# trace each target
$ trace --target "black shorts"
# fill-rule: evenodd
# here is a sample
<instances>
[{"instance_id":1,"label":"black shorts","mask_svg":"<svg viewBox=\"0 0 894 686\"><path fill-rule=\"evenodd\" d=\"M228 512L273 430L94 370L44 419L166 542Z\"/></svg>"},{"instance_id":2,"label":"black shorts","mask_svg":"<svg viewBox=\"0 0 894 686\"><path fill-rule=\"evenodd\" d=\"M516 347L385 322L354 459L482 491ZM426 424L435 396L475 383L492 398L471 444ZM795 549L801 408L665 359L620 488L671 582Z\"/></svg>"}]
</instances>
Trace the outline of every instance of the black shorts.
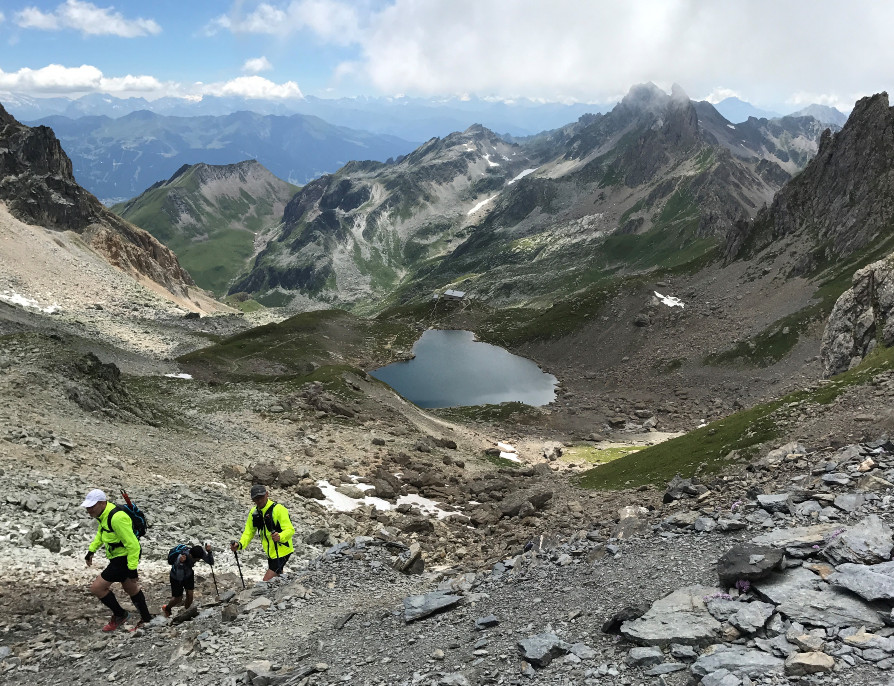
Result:
<instances>
[{"instance_id":1,"label":"black shorts","mask_svg":"<svg viewBox=\"0 0 894 686\"><path fill-rule=\"evenodd\" d=\"M127 554L110 559L107 566L101 573L101 577L108 582L112 583L117 582L123 582L130 578L137 579L137 570L129 570L127 563Z\"/></svg>"},{"instance_id":2,"label":"black shorts","mask_svg":"<svg viewBox=\"0 0 894 686\"><path fill-rule=\"evenodd\" d=\"M195 574L190 574L181 581L176 580L172 575L170 579L171 591L171 597L179 597L183 595L184 590L189 591L193 591L195 587Z\"/></svg>"},{"instance_id":3,"label":"black shorts","mask_svg":"<svg viewBox=\"0 0 894 686\"><path fill-rule=\"evenodd\" d=\"M291 553L287 554L278 558L268 558L268 569L272 570L278 574L282 573L284 567L291 555Z\"/></svg>"}]
</instances>

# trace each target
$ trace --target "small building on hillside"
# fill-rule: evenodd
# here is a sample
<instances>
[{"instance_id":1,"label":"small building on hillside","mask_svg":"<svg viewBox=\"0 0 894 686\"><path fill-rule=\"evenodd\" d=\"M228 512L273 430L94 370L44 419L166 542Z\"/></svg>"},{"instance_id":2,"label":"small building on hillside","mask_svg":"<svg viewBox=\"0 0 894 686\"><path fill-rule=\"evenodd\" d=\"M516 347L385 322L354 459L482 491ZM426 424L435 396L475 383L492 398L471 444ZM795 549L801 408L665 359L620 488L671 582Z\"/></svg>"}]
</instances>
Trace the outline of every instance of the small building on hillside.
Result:
<instances>
[{"instance_id":1,"label":"small building on hillside","mask_svg":"<svg viewBox=\"0 0 894 686\"><path fill-rule=\"evenodd\" d=\"M441 297L446 300L456 301L460 301L465 300L466 292L449 289L443 293Z\"/></svg>"}]
</instances>

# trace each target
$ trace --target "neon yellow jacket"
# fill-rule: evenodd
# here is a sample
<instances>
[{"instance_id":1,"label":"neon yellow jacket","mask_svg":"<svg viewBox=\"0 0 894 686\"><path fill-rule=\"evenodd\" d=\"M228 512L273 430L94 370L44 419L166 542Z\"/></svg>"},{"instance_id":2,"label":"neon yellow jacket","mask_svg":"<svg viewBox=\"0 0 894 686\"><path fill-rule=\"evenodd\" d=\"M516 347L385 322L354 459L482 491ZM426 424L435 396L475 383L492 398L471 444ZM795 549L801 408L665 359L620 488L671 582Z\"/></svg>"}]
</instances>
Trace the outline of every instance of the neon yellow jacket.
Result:
<instances>
[{"instance_id":1,"label":"neon yellow jacket","mask_svg":"<svg viewBox=\"0 0 894 686\"><path fill-rule=\"evenodd\" d=\"M291 540L295 532L294 528L290 520L287 508L280 503L276 503L269 499L261 511L262 515L267 515L272 510L272 517L275 527L279 529L280 537L278 544L275 543L271 536L273 532L264 527L260 532L261 541L268 558L274 558L283 557L294 552ZM257 531L253 521L253 514L257 508L252 508L248 515L244 531L238 543L240 549L245 549L253 539Z\"/></svg>"},{"instance_id":2,"label":"neon yellow jacket","mask_svg":"<svg viewBox=\"0 0 894 686\"><path fill-rule=\"evenodd\" d=\"M120 510L110 519L110 514L116 506L109 501L98 519L99 525L96 535L89 546L89 552L94 553L102 546L106 545L106 558L111 559L127 555L127 565L129 570L136 570L139 562L141 549L140 543L133 531L132 520L126 512Z\"/></svg>"}]
</instances>

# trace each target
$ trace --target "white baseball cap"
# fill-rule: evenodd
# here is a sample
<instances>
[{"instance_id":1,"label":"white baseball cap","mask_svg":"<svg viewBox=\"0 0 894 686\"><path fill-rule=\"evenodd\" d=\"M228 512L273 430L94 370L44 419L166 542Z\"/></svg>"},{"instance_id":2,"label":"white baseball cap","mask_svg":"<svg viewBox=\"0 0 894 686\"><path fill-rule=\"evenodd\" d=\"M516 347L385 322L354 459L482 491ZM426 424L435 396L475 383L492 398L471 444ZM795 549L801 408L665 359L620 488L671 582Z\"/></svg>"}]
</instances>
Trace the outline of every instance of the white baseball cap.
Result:
<instances>
[{"instance_id":1,"label":"white baseball cap","mask_svg":"<svg viewBox=\"0 0 894 686\"><path fill-rule=\"evenodd\" d=\"M97 503L108 500L107 495L102 490L94 489L87 494L85 501L81 505L81 507L87 508L91 507Z\"/></svg>"}]
</instances>

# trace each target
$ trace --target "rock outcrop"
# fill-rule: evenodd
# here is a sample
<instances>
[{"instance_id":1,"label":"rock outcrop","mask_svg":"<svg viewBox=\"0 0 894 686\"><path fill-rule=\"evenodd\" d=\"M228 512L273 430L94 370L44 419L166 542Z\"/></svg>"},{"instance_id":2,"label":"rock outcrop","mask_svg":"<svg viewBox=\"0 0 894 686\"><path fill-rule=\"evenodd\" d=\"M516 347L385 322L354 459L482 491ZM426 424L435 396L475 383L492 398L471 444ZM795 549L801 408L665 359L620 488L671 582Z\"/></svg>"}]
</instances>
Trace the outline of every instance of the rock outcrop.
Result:
<instances>
[{"instance_id":1,"label":"rock outcrop","mask_svg":"<svg viewBox=\"0 0 894 686\"><path fill-rule=\"evenodd\" d=\"M71 162L51 129L44 126L32 128L19 123L0 106L0 201L5 202L11 214L21 221L57 231L72 231L78 234L97 252L102 255L113 265L137 278L149 279L176 296L183 298L194 283L190 276L180 265L174 253L146 232L124 221L102 205L97 198L79 186L74 179Z\"/></svg>"},{"instance_id":2,"label":"rock outcrop","mask_svg":"<svg viewBox=\"0 0 894 686\"><path fill-rule=\"evenodd\" d=\"M776 254L785 253L786 271L791 275L810 274L819 267L891 237L891 222L894 217L894 113L889 106L888 94L884 92L858 100L843 130L833 135L829 129L823 133L817 154L800 175L787 184L774 198L771 206L761 211L753 222L738 225L728 238L726 251L727 259L754 255L771 246Z\"/></svg>"},{"instance_id":3,"label":"rock outcrop","mask_svg":"<svg viewBox=\"0 0 894 686\"><path fill-rule=\"evenodd\" d=\"M828 320L822 339L821 356L824 376L828 377L847 370L857 364L879 344L887 347L894 343L894 254L858 270L853 276L852 287L839 297Z\"/></svg>"}]
</instances>

